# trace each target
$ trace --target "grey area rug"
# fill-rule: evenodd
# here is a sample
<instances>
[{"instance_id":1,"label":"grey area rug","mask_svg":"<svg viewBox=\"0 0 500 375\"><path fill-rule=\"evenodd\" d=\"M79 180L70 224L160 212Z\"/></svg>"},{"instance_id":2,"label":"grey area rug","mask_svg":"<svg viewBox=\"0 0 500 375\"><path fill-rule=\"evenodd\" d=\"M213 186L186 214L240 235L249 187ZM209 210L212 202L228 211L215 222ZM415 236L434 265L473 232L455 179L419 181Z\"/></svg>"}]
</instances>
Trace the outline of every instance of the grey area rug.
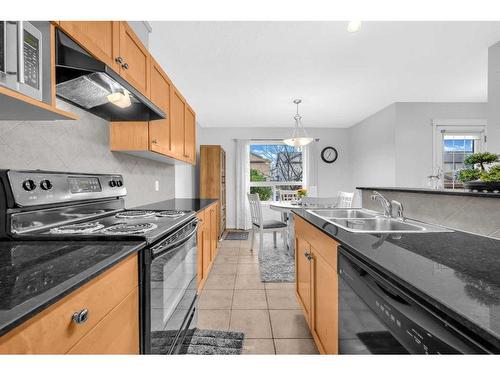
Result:
<instances>
[{"instance_id":1,"label":"grey area rug","mask_svg":"<svg viewBox=\"0 0 500 375\"><path fill-rule=\"evenodd\" d=\"M179 354L202 355L240 355L242 350L244 339L244 334L240 332L223 331L209 330L193 329L187 335ZM157 331L152 333L152 354L165 354L172 343L170 331Z\"/></svg>"},{"instance_id":2,"label":"grey area rug","mask_svg":"<svg viewBox=\"0 0 500 375\"><path fill-rule=\"evenodd\" d=\"M228 240L248 240L248 236L249 234L248 232L240 231L228 231L225 238L223 239Z\"/></svg>"},{"instance_id":3,"label":"grey area rug","mask_svg":"<svg viewBox=\"0 0 500 375\"><path fill-rule=\"evenodd\" d=\"M262 282L295 282L295 261L294 257L290 255L281 247L275 248L272 246L264 246L264 249L259 254L259 263L261 279Z\"/></svg>"}]
</instances>

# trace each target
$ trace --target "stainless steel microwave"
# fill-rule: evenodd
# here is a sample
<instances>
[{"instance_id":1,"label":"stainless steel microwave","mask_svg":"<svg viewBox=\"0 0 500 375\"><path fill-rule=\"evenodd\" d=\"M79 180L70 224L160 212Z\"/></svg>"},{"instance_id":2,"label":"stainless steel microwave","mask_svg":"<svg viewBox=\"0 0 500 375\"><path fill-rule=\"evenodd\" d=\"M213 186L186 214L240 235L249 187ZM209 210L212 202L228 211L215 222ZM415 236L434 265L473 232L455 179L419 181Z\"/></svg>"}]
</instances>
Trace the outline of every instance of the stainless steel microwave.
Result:
<instances>
[{"instance_id":1,"label":"stainless steel microwave","mask_svg":"<svg viewBox=\"0 0 500 375\"><path fill-rule=\"evenodd\" d=\"M42 100L42 33L28 21L0 21L0 85L4 86L38 100Z\"/></svg>"}]
</instances>

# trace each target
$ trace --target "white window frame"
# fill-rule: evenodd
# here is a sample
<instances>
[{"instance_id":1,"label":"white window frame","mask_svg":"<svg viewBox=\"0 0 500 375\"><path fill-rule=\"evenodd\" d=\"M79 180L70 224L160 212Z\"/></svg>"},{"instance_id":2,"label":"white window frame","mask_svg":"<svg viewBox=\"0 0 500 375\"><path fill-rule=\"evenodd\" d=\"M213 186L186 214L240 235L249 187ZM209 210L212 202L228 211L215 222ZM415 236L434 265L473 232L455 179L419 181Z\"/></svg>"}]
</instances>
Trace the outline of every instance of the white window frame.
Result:
<instances>
[{"instance_id":1,"label":"white window frame","mask_svg":"<svg viewBox=\"0 0 500 375\"><path fill-rule=\"evenodd\" d=\"M272 200L266 201L262 201L262 203L271 202L276 202L277 188L279 186L287 185L301 187L299 186L305 187L305 181L306 171L307 161L306 163L307 154L304 148L302 148L302 181L275 181L249 182L249 188L254 187L272 187ZM285 144L282 140L271 139L267 140L250 140L250 151L252 145L262 145Z\"/></svg>"},{"instance_id":2,"label":"white window frame","mask_svg":"<svg viewBox=\"0 0 500 375\"><path fill-rule=\"evenodd\" d=\"M432 149L433 153L433 158L432 173L434 173L438 168L443 169L443 147L442 142L444 133L451 135L454 133L463 134L472 133L474 134L481 133L479 145L481 153L487 149L487 119L432 119L432 125L433 129L432 134L432 141L433 145Z\"/></svg>"}]
</instances>

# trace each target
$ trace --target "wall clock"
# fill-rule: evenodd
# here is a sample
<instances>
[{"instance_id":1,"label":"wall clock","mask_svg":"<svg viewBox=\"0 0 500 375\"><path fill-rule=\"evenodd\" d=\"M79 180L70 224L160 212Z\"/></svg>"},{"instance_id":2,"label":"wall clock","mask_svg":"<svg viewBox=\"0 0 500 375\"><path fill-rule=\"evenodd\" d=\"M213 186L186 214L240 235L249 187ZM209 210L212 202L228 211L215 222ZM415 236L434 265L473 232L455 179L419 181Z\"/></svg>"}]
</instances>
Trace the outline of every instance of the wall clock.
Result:
<instances>
[{"instance_id":1,"label":"wall clock","mask_svg":"<svg viewBox=\"0 0 500 375\"><path fill-rule=\"evenodd\" d=\"M336 161L338 157L338 153L336 149L334 147L328 146L329 147L325 147L321 152L321 157L324 162L330 164Z\"/></svg>"}]
</instances>

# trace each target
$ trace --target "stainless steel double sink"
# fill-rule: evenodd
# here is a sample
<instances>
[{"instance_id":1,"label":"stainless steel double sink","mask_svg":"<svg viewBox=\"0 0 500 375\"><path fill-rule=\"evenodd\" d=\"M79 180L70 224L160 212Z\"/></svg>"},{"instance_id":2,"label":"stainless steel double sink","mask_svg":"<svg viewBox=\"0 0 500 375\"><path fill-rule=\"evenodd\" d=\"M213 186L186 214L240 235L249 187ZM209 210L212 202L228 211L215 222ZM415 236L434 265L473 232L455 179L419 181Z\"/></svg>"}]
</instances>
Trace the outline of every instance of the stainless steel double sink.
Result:
<instances>
[{"instance_id":1,"label":"stainless steel double sink","mask_svg":"<svg viewBox=\"0 0 500 375\"><path fill-rule=\"evenodd\" d=\"M439 226L416 221L408 219L403 220L384 216L380 213L374 211L363 209L308 209L306 211L327 221L347 231L357 233L418 233L441 232L452 232L452 230Z\"/></svg>"}]
</instances>

